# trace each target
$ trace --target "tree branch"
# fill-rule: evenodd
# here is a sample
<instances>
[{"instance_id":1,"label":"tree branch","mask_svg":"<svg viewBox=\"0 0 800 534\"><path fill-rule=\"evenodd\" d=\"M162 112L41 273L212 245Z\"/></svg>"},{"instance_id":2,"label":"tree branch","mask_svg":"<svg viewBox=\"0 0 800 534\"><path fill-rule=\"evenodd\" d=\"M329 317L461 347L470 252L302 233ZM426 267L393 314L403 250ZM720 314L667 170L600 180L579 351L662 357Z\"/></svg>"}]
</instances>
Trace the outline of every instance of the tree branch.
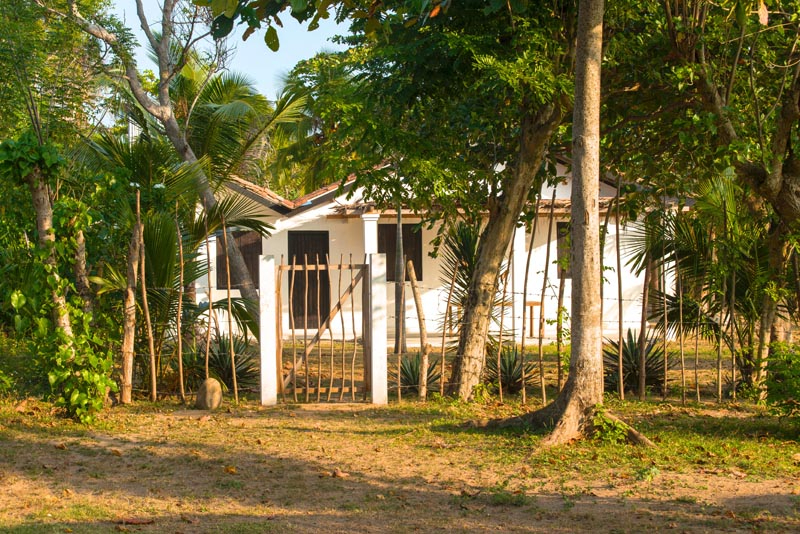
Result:
<instances>
[{"instance_id":1,"label":"tree branch","mask_svg":"<svg viewBox=\"0 0 800 534\"><path fill-rule=\"evenodd\" d=\"M128 51L124 49L116 34L99 25L89 21L81 15L74 0L69 0L69 14L65 14L44 5L43 0L36 0L37 3L48 11L61 17L71 19L86 33L107 44L122 61L125 73L123 77L127 80L134 98L148 113L162 120L167 118L170 113L169 108L155 103L146 92L142 85L136 68L135 61Z\"/></svg>"}]
</instances>

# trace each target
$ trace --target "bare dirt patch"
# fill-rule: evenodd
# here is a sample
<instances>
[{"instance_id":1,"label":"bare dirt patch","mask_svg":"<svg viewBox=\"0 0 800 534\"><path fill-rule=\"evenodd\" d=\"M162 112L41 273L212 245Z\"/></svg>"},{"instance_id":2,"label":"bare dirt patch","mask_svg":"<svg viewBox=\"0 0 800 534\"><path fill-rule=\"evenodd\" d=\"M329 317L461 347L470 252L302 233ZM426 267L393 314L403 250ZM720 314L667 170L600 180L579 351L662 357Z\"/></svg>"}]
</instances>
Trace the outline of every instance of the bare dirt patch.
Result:
<instances>
[{"instance_id":1,"label":"bare dirt patch","mask_svg":"<svg viewBox=\"0 0 800 534\"><path fill-rule=\"evenodd\" d=\"M632 414L659 443L656 452L594 442L544 451L535 446L542 435L523 431L490 432L461 425L475 415L462 405L433 403L426 407L414 404L379 409L360 404L294 406L265 409L253 404L215 413L165 407L118 408L108 413L97 428L86 428L53 417L44 409L16 413L12 406L0 407L0 530L14 532L406 532L443 530L459 532L640 532L645 529L702 532L800 531L800 461L791 460L800 450L794 441L753 436L753 446L702 436L674 445L685 421L743 417L717 408L711 413L654 408ZM763 449L764 458L748 458Z\"/></svg>"}]
</instances>

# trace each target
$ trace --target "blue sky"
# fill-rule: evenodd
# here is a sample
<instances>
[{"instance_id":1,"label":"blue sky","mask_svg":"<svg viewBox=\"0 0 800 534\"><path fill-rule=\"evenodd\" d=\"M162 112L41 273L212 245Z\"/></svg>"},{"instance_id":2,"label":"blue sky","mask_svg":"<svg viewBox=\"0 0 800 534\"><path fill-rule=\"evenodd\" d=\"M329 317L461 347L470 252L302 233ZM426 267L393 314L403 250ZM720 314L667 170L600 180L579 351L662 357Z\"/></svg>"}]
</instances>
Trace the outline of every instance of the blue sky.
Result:
<instances>
[{"instance_id":1,"label":"blue sky","mask_svg":"<svg viewBox=\"0 0 800 534\"><path fill-rule=\"evenodd\" d=\"M269 51L263 39L264 30L257 32L246 41L241 40L242 29L237 27L234 35L229 38L229 45L236 50L229 69L247 75L254 81L260 92L269 98L274 99L281 85L280 79L290 71L298 61L312 57L317 53L324 50L335 50L341 48L328 40L333 36L346 33L346 26L337 26L331 19L321 21L319 29L309 33L306 24L302 26L294 19L287 14L281 17L284 27L277 29L280 41L280 48L278 52ZM135 33L141 45L145 42L136 11L135 0L113 0L114 11ZM157 23L159 10L157 0L143 0L151 24ZM140 68L153 68L142 45L136 56Z\"/></svg>"}]
</instances>

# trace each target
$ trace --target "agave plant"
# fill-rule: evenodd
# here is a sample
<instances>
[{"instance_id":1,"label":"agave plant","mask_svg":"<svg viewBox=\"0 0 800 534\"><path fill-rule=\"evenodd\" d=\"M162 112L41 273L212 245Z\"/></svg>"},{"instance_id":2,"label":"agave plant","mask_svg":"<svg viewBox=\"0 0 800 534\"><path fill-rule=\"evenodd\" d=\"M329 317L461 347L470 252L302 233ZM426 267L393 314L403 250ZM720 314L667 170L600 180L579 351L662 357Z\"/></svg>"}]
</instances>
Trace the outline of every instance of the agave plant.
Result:
<instances>
[{"instance_id":1,"label":"agave plant","mask_svg":"<svg viewBox=\"0 0 800 534\"><path fill-rule=\"evenodd\" d=\"M518 347L503 346L499 360L499 381L498 377L498 368L497 345L490 343L487 348L487 359L484 371L484 382L496 385L501 382L504 393L515 393L522 390L523 385L522 375L523 365L521 355ZM538 370L532 361L525 363L525 384L532 384L538 380Z\"/></svg>"},{"instance_id":2,"label":"agave plant","mask_svg":"<svg viewBox=\"0 0 800 534\"><path fill-rule=\"evenodd\" d=\"M258 362L258 353L248 337L233 333L233 344L235 353L237 385L240 389L257 388L260 382L260 374ZM231 363L229 334L221 332L215 328L209 349L209 376L218 379L228 391L233 389L233 376L231 370ZM205 374L205 346L201 343L192 349L185 352L183 358L188 389L195 389L203 381Z\"/></svg>"},{"instance_id":3,"label":"agave plant","mask_svg":"<svg viewBox=\"0 0 800 534\"><path fill-rule=\"evenodd\" d=\"M652 388L659 393L663 393L664 359L664 349L655 335L651 334L647 338L645 345L645 372L646 378L645 385ZM623 342L622 358L623 374L623 382L626 391L631 391L638 394L638 383L640 356L638 337L632 330L628 329L627 336ZM618 390L619 365L618 356L618 341L607 339L603 352L603 356L605 379L605 390L613 392ZM671 360L668 364L670 369L675 365Z\"/></svg>"},{"instance_id":4,"label":"agave plant","mask_svg":"<svg viewBox=\"0 0 800 534\"><path fill-rule=\"evenodd\" d=\"M401 386L405 392L418 393L421 374L421 354L417 354L403 357L400 364L400 382ZM427 373L427 385L429 389L441 379L441 375L438 360L433 360L429 362ZM393 383L397 384L397 373L393 373L393 375L390 379Z\"/></svg>"}]
</instances>

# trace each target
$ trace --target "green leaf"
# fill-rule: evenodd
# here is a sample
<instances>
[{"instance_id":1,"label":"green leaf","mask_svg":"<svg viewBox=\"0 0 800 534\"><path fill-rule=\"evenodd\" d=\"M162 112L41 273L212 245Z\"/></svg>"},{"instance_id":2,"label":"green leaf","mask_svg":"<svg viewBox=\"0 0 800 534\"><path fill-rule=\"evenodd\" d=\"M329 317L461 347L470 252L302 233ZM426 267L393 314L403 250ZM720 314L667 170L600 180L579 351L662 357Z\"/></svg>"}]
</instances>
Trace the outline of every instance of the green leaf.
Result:
<instances>
[{"instance_id":1,"label":"green leaf","mask_svg":"<svg viewBox=\"0 0 800 534\"><path fill-rule=\"evenodd\" d=\"M269 26L266 32L264 40L267 46L273 51L278 51L279 47L279 40L278 36L277 31L274 26Z\"/></svg>"},{"instance_id":2,"label":"green leaf","mask_svg":"<svg viewBox=\"0 0 800 534\"><path fill-rule=\"evenodd\" d=\"M11 304L15 311L19 311L26 303L26 297L20 290L16 290L12 292L10 298Z\"/></svg>"},{"instance_id":3,"label":"green leaf","mask_svg":"<svg viewBox=\"0 0 800 534\"><path fill-rule=\"evenodd\" d=\"M303 13L307 9L308 5L307 0L290 0L291 11L294 13Z\"/></svg>"},{"instance_id":4,"label":"green leaf","mask_svg":"<svg viewBox=\"0 0 800 534\"><path fill-rule=\"evenodd\" d=\"M234 22L232 18L228 17L223 14L215 18L211 26L211 34L214 39L220 39L230 34L233 28Z\"/></svg>"},{"instance_id":5,"label":"green leaf","mask_svg":"<svg viewBox=\"0 0 800 534\"><path fill-rule=\"evenodd\" d=\"M210 4L212 12L212 14L216 17L223 14L227 17L232 19L238 6L238 0L211 0Z\"/></svg>"}]
</instances>

